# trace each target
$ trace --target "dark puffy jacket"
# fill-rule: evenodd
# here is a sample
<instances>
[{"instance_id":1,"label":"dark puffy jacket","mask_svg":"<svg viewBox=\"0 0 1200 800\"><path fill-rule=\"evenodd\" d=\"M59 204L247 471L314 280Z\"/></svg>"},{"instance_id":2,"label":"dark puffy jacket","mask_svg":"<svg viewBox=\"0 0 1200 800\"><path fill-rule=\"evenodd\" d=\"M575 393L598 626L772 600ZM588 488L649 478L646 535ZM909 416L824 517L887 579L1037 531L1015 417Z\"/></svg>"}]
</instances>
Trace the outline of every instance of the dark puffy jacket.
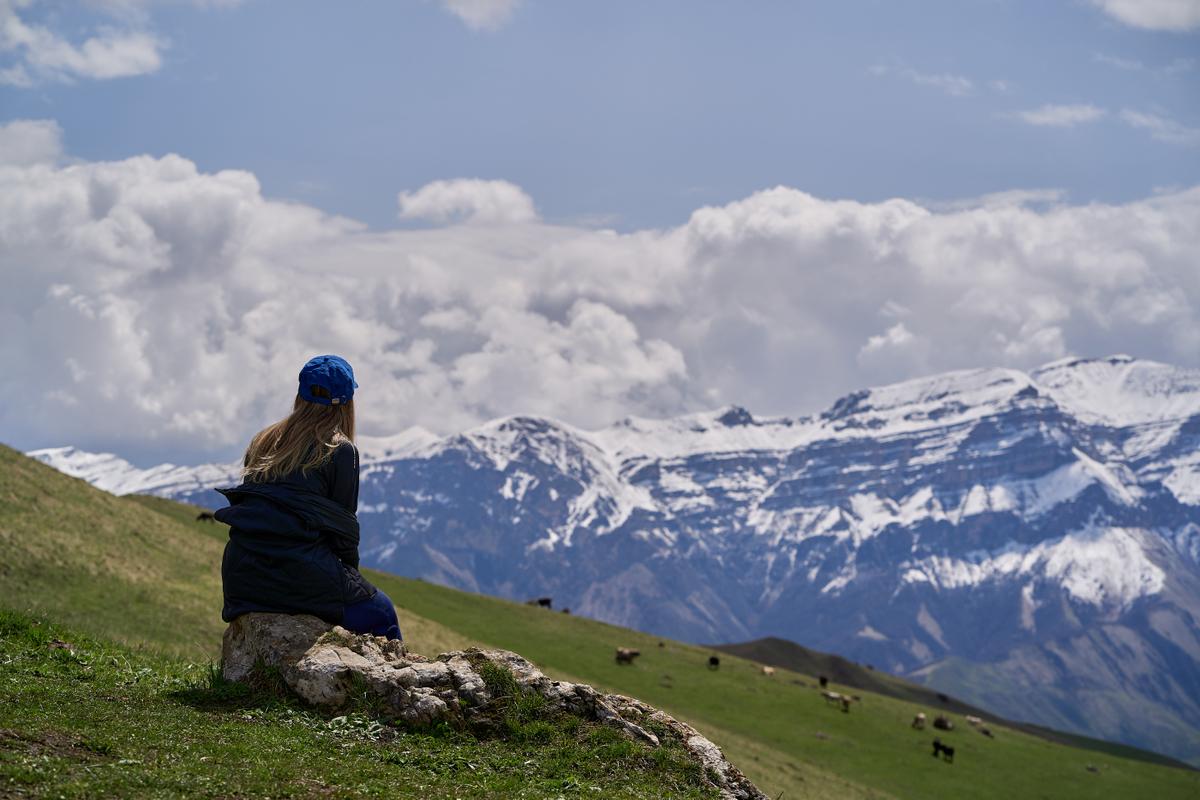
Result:
<instances>
[{"instance_id":1,"label":"dark puffy jacket","mask_svg":"<svg viewBox=\"0 0 1200 800\"><path fill-rule=\"evenodd\" d=\"M228 622L245 613L256 611L312 614L332 623L341 623L345 606L372 597L377 590L358 572L359 525L356 516L346 505L357 502L357 453L347 444L353 457L353 496L340 502L321 493L322 480L337 468L336 461L319 472L270 483L245 483L232 489L218 489L231 504L215 512L216 519L230 526L230 539L226 546L222 564L224 603L221 617Z\"/></svg>"}]
</instances>

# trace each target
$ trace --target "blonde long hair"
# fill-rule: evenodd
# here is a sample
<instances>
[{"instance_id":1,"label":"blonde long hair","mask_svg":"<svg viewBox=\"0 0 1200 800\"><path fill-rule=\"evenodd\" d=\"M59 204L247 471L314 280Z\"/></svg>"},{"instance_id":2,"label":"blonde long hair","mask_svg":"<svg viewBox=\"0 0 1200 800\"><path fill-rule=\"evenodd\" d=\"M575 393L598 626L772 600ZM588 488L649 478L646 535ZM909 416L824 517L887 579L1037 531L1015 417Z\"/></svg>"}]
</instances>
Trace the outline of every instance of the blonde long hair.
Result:
<instances>
[{"instance_id":1,"label":"blonde long hair","mask_svg":"<svg viewBox=\"0 0 1200 800\"><path fill-rule=\"evenodd\" d=\"M330 459L338 446L346 441L353 441L355 434L355 418L353 401L337 405L324 405L308 401L297 394L292 411L288 417L265 428L253 437L244 456L243 480L247 482L270 482L299 468L304 472L319 467Z\"/></svg>"}]
</instances>

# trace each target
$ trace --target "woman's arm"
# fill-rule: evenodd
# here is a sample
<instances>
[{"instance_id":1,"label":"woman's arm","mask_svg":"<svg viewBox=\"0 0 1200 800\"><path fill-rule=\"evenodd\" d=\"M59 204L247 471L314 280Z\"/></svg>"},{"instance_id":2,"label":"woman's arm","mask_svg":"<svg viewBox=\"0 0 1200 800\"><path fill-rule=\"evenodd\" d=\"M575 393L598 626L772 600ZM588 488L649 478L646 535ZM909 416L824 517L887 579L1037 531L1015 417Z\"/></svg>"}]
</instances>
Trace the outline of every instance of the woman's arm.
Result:
<instances>
[{"instance_id":1,"label":"woman's arm","mask_svg":"<svg viewBox=\"0 0 1200 800\"><path fill-rule=\"evenodd\" d=\"M359 458L357 449L353 443L346 441L339 446L332 457L333 475L330 484L330 497L353 514L357 512L359 485Z\"/></svg>"},{"instance_id":2,"label":"woman's arm","mask_svg":"<svg viewBox=\"0 0 1200 800\"><path fill-rule=\"evenodd\" d=\"M359 488L359 462L357 449L351 442L344 442L335 452L331 460L332 475L329 483L330 497L352 513L356 513ZM359 563L358 536L329 536L330 547L341 561L349 566L357 567Z\"/></svg>"}]
</instances>

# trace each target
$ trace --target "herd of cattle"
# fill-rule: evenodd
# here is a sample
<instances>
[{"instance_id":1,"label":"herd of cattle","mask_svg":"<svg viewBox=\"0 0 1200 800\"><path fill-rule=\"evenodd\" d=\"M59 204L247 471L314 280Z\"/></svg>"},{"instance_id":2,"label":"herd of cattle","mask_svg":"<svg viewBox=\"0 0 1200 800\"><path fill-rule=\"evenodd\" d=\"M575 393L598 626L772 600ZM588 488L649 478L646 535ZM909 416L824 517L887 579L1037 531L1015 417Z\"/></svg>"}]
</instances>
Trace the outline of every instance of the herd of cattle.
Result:
<instances>
[{"instance_id":1,"label":"herd of cattle","mask_svg":"<svg viewBox=\"0 0 1200 800\"><path fill-rule=\"evenodd\" d=\"M862 702L859 695L842 693L829 690L827 676L818 676L819 690L827 705L833 705L845 713L850 713L851 704ZM953 747L942 742L940 738L934 738L932 755L936 757L940 756L945 761L953 764L955 751ZM616 664L632 665L635 658L641 655L639 650L626 647L617 647L615 653ZM988 739L995 736L979 716L965 715L965 721ZM944 731L954 731L954 722L944 714L937 714L932 723L932 728ZM925 730L928 719L924 712L919 712L913 718L911 728L921 731ZM720 658L715 655L709 655L707 665L710 670L720 669ZM762 665L759 672L765 677L775 677L776 667ZM944 703L950 700L945 694L937 693L938 699ZM660 641L658 647L663 647L664 643Z\"/></svg>"},{"instance_id":2,"label":"herd of cattle","mask_svg":"<svg viewBox=\"0 0 1200 800\"><path fill-rule=\"evenodd\" d=\"M844 713L850 713L851 705L862 701L859 695L841 693L829 690L827 676L818 676L819 690L827 705L838 707ZM946 744L936 737L932 743L933 747L932 754L935 758L940 756L945 762L954 763L955 748ZM632 665L635 659L641 655L639 650L627 647L617 647L615 651L615 662L619 665ZM984 724L982 719L976 716L967 715L965 719L972 727L988 738L994 738L992 731ZM944 731L953 731L954 723L944 714L939 714L933 719L932 728ZM922 711L913 717L911 728L921 731L925 730L928 716ZM528 605L532 605L548 609L552 609L552 599L548 597L540 597L526 601ZM720 658L715 655L709 655L707 663L708 670L717 670L720 666ZM759 670L764 677L775 677L776 667L762 665ZM937 699L944 703L950 700L945 694L937 693ZM664 642L659 641L658 647L665 647ZM569 609L563 608L562 613L569 613Z\"/></svg>"}]
</instances>

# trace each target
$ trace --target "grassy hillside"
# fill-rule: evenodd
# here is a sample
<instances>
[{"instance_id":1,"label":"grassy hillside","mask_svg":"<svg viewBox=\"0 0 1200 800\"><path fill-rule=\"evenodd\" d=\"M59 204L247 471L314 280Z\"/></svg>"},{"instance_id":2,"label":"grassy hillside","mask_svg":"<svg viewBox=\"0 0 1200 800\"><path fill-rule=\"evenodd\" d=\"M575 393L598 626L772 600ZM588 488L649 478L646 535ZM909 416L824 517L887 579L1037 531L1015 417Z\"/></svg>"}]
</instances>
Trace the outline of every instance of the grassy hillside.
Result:
<instances>
[{"instance_id":1,"label":"grassy hillside","mask_svg":"<svg viewBox=\"0 0 1200 800\"><path fill-rule=\"evenodd\" d=\"M227 534L225 525L196 521L197 508L159 498L137 496L113 497L0 444L0 597L4 606L41 613L65 625L131 645L152 644L158 651L198 660L217 659L224 625L221 620L220 561ZM473 642L431 621L410 617L405 633L419 652L438 652L470 646Z\"/></svg>"},{"instance_id":2,"label":"grassy hillside","mask_svg":"<svg viewBox=\"0 0 1200 800\"><path fill-rule=\"evenodd\" d=\"M361 710L331 716L308 709L278 693L225 682L208 669L184 660L112 645L16 613L0 611L0 686L5 702L0 705L0 797L97 798L209 797L390 798L466 797L491 798L567 796L634 798L664 795L691 798L716 798L716 790L703 784L700 767L677 744L656 749L629 740L610 728L514 701L502 705L488 735L444 726L423 731L403 731L380 724Z\"/></svg>"},{"instance_id":3,"label":"grassy hillside","mask_svg":"<svg viewBox=\"0 0 1200 800\"><path fill-rule=\"evenodd\" d=\"M772 797L920 797L957 795L975 797L1075 797L1154 796L1162 799L1200 796L1200 773L1137 762L1109 753L1064 746L1010 728L994 726L996 739L986 739L955 716L959 729L940 737L958 749L953 766L931 757L932 732L916 732L908 725L917 710L935 711L925 704L854 689L863 699L846 715L821 699L811 674L781 670L772 678L763 677L756 663L722 653L720 670L707 670L708 650L650 636L585 619L400 578L368 573L397 603L407 641L419 652L434 653L474 643L508 648L524 654L553 675L636 696L696 725L726 749L731 758ZM179 663L211 661L219 651L219 559L225 536L222 526L194 522L195 509L152 498L114 498L5 448L0 450L0 605L41 614L83 632L143 648L149 664L162 653ZM616 666L612 656L615 646L638 647L643 653L633 666ZM74 713L92 713L84 702L76 712L64 706L62 724Z\"/></svg>"}]
</instances>

